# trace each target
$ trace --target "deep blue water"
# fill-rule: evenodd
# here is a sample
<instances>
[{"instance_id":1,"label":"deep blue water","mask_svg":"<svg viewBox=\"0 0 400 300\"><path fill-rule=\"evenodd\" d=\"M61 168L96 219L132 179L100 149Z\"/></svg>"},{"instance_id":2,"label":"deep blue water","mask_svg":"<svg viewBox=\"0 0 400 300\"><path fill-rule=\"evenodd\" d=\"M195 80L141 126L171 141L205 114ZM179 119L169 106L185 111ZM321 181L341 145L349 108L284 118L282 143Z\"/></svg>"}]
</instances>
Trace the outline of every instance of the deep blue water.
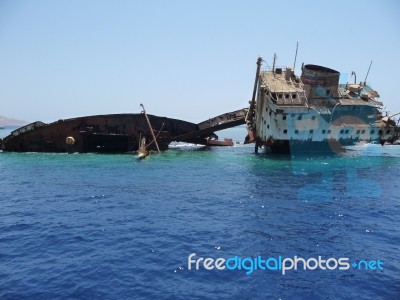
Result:
<instances>
[{"instance_id":1,"label":"deep blue water","mask_svg":"<svg viewBox=\"0 0 400 300\"><path fill-rule=\"evenodd\" d=\"M236 145L226 148L173 147L161 155L154 154L140 162L132 155L0 153L0 299L294 299L400 299L400 265L399 260L400 238L400 146L373 145L354 147L344 156L328 157L293 157L261 154L253 155L253 146ZM199 257L275 257L330 258L348 257L350 263L366 260L379 260L383 262L383 270L359 270L353 267L349 270L289 270L284 276L280 271L258 270L247 276L245 270L188 270L188 256L194 252ZM244 137L243 127L226 131L235 137Z\"/></svg>"}]
</instances>

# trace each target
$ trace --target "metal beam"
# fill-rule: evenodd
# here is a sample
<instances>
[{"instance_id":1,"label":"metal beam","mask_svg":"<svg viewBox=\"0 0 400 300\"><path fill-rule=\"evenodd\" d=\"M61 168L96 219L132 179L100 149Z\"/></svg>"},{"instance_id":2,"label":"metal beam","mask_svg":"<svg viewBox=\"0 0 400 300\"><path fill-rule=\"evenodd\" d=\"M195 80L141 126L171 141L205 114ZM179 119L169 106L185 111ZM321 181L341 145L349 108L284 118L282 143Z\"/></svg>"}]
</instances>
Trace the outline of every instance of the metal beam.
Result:
<instances>
[{"instance_id":1,"label":"metal beam","mask_svg":"<svg viewBox=\"0 0 400 300\"><path fill-rule=\"evenodd\" d=\"M143 112L144 114L147 122L154 141L157 148L158 153L160 154L161 152L158 145L155 135L148 117L144 107L143 104L140 104L141 108L142 106Z\"/></svg>"}]
</instances>

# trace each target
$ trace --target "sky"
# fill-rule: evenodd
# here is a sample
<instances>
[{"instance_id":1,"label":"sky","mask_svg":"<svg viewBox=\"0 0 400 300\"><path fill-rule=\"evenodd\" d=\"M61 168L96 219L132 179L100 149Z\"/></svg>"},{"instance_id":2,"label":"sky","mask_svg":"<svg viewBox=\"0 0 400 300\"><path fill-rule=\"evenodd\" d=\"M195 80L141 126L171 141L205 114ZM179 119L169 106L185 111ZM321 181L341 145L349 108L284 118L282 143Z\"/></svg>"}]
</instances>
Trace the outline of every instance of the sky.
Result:
<instances>
[{"instance_id":1,"label":"sky","mask_svg":"<svg viewBox=\"0 0 400 300\"><path fill-rule=\"evenodd\" d=\"M268 65L272 65L272 58L276 52L278 66L293 66L297 41L299 45L296 72L300 76L301 62L321 65L337 70L345 77L355 70L358 81L364 81L371 59L373 63L367 81L380 95L386 109L393 113L400 112L399 81L400 59L400 1L392 0L370 1L265 1L208 0L196 1L166 1L38 0L0 0L0 115L30 121L52 122L57 120L88 115L119 113L139 113L142 102L149 114L198 122L223 113L247 107L252 94L257 57L262 56Z\"/></svg>"}]
</instances>

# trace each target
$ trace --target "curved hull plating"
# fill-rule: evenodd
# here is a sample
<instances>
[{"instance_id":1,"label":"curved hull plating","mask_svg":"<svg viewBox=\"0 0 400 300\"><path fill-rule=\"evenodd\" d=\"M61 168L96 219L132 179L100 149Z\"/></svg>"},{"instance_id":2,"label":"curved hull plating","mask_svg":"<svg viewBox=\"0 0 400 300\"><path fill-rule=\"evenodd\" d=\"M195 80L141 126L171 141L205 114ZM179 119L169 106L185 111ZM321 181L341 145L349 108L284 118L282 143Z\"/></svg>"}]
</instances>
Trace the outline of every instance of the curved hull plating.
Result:
<instances>
[{"instance_id":1,"label":"curved hull plating","mask_svg":"<svg viewBox=\"0 0 400 300\"><path fill-rule=\"evenodd\" d=\"M115 114L111 115L105 115L91 116L62 120L49 124L38 122L17 129L2 141L2 149L5 151L28 152L66 152L71 153L75 152L84 153L90 152L107 153L119 153L137 151L139 143L140 136L144 137L148 140L152 141L152 136L143 114ZM166 150L170 142L178 135L197 130L197 125L189 122L163 117L148 115L156 135L158 135L157 140L161 150ZM149 147L153 150L154 143Z\"/></svg>"}]
</instances>

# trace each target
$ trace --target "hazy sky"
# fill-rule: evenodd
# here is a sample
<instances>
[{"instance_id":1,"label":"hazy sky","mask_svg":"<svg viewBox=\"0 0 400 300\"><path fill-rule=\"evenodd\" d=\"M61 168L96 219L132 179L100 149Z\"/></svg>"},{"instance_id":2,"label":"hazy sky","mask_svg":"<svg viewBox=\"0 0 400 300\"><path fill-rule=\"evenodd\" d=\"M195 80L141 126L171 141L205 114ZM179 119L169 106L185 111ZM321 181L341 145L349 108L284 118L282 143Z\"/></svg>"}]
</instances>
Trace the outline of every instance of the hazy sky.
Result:
<instances>
[{"instance_id":1,"label":"hazy sky","mask_svg":"<svg viewBox=\"0 0 400 300\"><path fill-rule=\"evenodd\" d=\"M98 114L121 113L139 113L141 101L149 113L197 122L219 114L247 106L252 93L257 56L261 55L271 65L273 54L277 53L279 66L293 65L296 42L300 44L296 70L298 75L302 62L323 65L347 74L354 70L358 81L364 80L370 61L374 61L367 81L379 92L388 111L400 112L400 98L398 90L400 83L400 1L207 1L130 1L68 0L48 1L0 0L0 115L33 121L40 120L49 122L64 118Z\"/></svg>"}]
</instances>

